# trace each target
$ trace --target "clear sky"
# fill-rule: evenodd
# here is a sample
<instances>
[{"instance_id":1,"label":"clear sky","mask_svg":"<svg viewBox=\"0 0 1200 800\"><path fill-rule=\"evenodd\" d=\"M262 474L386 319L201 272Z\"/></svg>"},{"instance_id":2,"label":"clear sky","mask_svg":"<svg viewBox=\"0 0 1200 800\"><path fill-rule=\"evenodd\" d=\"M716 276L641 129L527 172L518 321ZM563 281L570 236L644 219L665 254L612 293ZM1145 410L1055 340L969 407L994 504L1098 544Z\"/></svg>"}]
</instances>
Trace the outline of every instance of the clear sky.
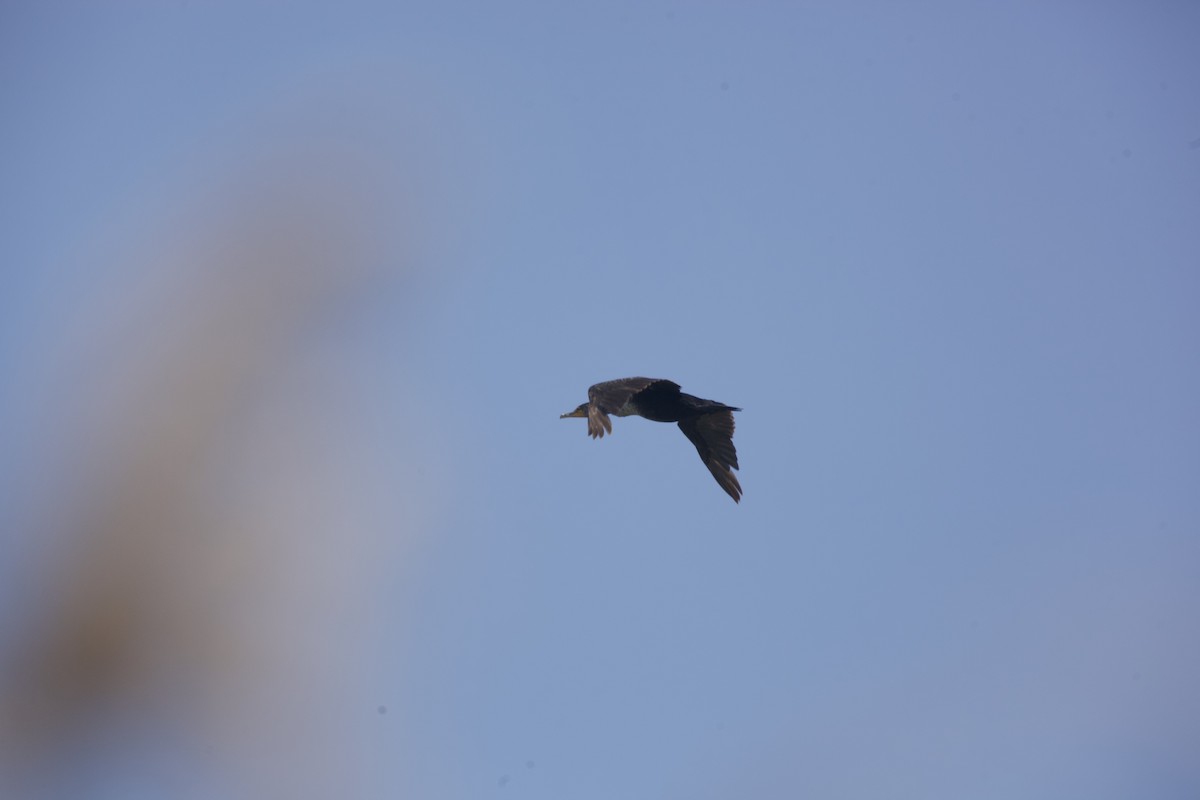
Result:
<instances>
[{"instance_id":1,"label":"clear sky","mask_svg":"<svg viewBox=\"0 0 1200 800\"><path fill-rule=\"evenodd\" d=\"M1189 3L162 3L7 3L0 13L0 716L0 787L29 797L790 798L1188 798L1200 795L1200 5ZM581 420L559 420L598 381L634 375L671 378L689 392L736 406L742 504L724 495L675 426L617 418L613 436L592 442Z\"/></svg>"}]
</instances>

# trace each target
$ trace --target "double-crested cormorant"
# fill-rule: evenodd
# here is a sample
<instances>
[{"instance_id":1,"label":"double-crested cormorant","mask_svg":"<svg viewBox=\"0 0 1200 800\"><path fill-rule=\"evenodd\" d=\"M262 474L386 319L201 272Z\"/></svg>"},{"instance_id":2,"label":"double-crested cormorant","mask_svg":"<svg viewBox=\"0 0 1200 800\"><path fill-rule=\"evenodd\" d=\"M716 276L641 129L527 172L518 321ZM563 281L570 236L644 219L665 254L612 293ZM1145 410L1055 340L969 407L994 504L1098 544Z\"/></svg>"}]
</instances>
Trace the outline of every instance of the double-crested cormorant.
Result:
<instances>
[{"instance_id":1,"label":"double-crested cormorant","mask_svg":"<svg viewBox=\"0 0 1200 800\"><path fill-rule=\"evenodd\" d=\"M681 393L679 385L669 380L634 377L599 383L588 388L589 401L559 418L585 417L588 421L588 433L595 439L613 431L609 414L621 417L635 415L659 422L677 422L680 429L696 447L701 459L719 484L737 503L743 491L732 469L738 469L737 455L732 440L735 426L732 412L742 410L721 403Z\"/></svg>"}]
</instances>

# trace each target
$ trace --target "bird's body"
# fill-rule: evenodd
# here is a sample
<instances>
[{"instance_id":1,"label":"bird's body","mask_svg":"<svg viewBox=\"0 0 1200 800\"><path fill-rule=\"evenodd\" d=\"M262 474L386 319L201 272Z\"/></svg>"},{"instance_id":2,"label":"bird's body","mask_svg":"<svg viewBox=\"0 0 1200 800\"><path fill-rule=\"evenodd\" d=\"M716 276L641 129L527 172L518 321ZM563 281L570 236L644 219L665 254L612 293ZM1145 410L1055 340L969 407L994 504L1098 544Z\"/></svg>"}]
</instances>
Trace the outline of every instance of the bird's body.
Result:
<instances>
[{"instance_id":1,"label":"bird's body","mask_svg":"<svg viewBox=\"0 0 1200 800\"><path fill-rule=\"evenodd\" d=\"M732 412L742 410L725 404L682 393L679 385L669 380L634 377L595 384L587 390L590 400L560 418L587 417L589 434L595 439L613 431L610 416L640 416L656 422L675 422L697 449L702 460L720 485L737 503L743 491L731 469L738 469L737 455L731 439L735 428Z\"/></svg>"}]
</instances>

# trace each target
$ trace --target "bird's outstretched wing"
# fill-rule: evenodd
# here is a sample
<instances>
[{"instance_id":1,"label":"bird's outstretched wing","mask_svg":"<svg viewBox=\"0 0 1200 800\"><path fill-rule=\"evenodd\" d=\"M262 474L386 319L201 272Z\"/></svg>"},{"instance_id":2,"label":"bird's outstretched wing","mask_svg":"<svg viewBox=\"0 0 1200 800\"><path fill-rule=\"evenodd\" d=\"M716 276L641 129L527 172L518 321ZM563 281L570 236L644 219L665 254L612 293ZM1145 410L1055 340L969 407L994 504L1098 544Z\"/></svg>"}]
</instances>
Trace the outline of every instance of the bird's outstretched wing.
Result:
<instances>
[{"instance_id":1,"label":"bird's outstretched wing","mask_svg":"<svg viewBox=\"0 0 1200 800\"><path fill-rule=\"evenodd\" d=\"M719 484L736 502L740 502L742 490L736 477L731 470L738 468L737 456L732 440L735 426L732 412L727 410L681 420L678 424L679 428L696 447L701 459Z\"/></svg>"},{"instance_id":2,"label":"bird's outstretched wing","mask_svg":"<svg viewBox=\"0 0 1200 800\"><path fill-rule=\"evenodd\" d=\"M617 414L628 402L633 395L654 385L656 391L672 391L676 393L680 392L680 386L669 380L640 377L632 377L595 384L589 388L588 433L594 438L602 437L607 432L612 433L612 424L608 414Z\"/></svg>"}]
</instances>

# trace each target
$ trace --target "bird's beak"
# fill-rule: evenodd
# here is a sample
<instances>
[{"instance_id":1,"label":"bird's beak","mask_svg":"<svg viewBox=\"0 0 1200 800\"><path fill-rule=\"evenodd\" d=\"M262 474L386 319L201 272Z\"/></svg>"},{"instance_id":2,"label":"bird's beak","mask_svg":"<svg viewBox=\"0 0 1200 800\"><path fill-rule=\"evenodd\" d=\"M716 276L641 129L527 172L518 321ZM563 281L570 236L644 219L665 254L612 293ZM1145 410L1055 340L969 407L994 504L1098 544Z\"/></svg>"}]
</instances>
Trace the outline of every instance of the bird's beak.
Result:
<instances>
[{"instance_id":1,"label":"bird's beak","mask_svg":"<svg viewBox=\"0 0 1200 800\"><path fill-rule=\"evenodd\" d=\"M586 417L586 411L578 408L574 410L560 415L560 419L565 418L579 418Z\"/></svg>"}]
</instances>

